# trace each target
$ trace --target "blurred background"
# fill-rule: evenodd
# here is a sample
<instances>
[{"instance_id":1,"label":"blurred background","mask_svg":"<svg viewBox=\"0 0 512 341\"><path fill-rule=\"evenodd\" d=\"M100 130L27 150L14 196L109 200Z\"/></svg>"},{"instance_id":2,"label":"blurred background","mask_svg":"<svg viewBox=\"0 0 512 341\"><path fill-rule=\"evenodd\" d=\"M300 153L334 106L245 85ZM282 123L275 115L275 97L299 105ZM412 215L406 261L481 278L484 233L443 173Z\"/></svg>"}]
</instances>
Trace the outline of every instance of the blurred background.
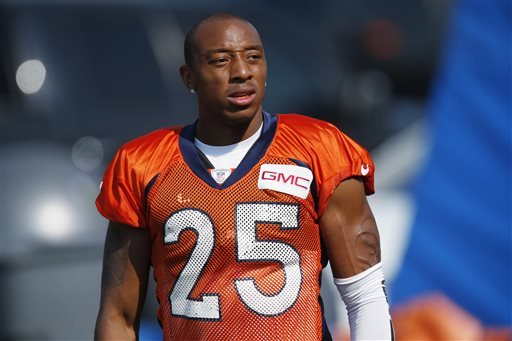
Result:
<instances>
[{"instance_id":1,"label":"blurred background","mask_svg":"<svg viewBox=\"0 0 512 341\"><path fill-rule=\"evenodd\" d=\"M241 15L255 24L264 42L268 64L267 96L263 107L271 113L296 112L331 121L371 151L377 166L375 195L369 199L380 228L385 272L392 302L398 306L417 294L433 291L444 293L486 325L511 325L511 184L510 17L510 3L506 1L487 2L493 7L486 16L477 6L456 17L470 5L444 1L298 1L292 2L254 1L0 1L0 308L1 318L0 339L27 340L91 340L99 301L101 263L107 222L96 211L94 203L104 169L121 143L164 126L190 123L196 117L195 99L182 84L178 71L183 62L183 36L201 18L216 11ZM450 81L442 61L451 59L445 46L456 46L477 65L500 67L497 73L484 69L482 74L488 76L474 92L490 94L483 106L469 104L480 99L469 91L454 97L469 106L462 112L456 104L446 112L441 94L450 93ZM469 233L488 229L498 243L485 244L494 251L478 265L495 269L485 285L501 300L498 314L485 314L490 308L471 303L472 292L460 291L456 277L472 288L472 278L485 276L476 269L465 273L453 259L464 256L466 245L477 255L485 241L480 233L472 240ZM345 312L337 293L330 283L330 271L325 271L324 297L327 319L334 334L346 325ZM486 154L493 151L476 173L486 179L482 190L474 188L471 197L455 198L456 209L451 210L451 194L460 192L449 185L459 180L468 191L473 186L472 167L482 161L475 154ZM140 339L158 339L154 287L149 287ZM494 218L478 221L466 232L467 222L452 221L454 241L462 245L452 258L450 236L443 224L448 216L465 217L472 213L485 218L486 213ZM443 148L476 137L472 130L485 132L484 141L500 136L484 147L476 140L472 146L442 153ZM445 182L428 177L439 162L433 155L442 155L440 163L458 171ZM432 256L433 271L422 270L424 258ZM482 90L488 84L501 88L500 93ZM456 38L465 33L484 44ZM462 61L450 69L468 73ZM476 122L472 128L459 125L459 120ZM492 208L475 206L478 199L485 200ZM430 280L418 279L410 269L415 269ZM472 157L456 158L471 150ZM451 134L467 128L467 135ZM473 109L479 115L465 117ZM468 85L470 78L455 86ZM479 56L490 48L489 56ZM416 240L425 241L416 248Z\"/></svg>"}]
</instances>

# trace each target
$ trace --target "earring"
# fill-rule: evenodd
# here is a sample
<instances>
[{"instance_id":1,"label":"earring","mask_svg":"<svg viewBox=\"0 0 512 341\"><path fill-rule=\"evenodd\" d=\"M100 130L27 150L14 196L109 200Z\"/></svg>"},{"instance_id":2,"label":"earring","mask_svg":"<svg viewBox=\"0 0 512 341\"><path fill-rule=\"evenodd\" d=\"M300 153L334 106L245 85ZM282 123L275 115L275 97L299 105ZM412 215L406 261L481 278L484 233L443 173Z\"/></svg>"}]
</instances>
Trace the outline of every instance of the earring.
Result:
<instances>
[{"instance_id":1,"label":"earring","mask_svg":"<svg viewBox=\"0 0 512 341\"><path fill-rule=\"evenodd\" d=\"M264 85L264 87L267 87L267 82L265 82Z\"/></svg>"},{"instance_id":2,"label":"earring","mask_svg":"<svg viewBox=\"0 0 512 341\"><path fill-rule=\"evenodd\" d=\"M188 90L190 91L190 93L194 94L195 92L195 90L193 89Z\"/></svg>"}]
</instances>

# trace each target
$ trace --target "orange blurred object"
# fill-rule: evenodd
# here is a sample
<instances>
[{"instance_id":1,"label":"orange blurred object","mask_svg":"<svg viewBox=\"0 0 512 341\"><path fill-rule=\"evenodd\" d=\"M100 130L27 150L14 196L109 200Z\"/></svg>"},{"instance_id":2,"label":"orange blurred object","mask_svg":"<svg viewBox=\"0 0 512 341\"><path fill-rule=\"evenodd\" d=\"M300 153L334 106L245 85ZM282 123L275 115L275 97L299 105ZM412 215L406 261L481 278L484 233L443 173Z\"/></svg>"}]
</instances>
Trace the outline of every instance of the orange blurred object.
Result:
<instances>
[{"instance_id":1,"label":"orange blurred object","mask_svg":"<svg viewBox=\"0 0 512 341\"><path fill-rule=\"evenodd\" d=\"M393 310L392 314L395 327L396 337L399 340L483 340L484 336L484 328L480 322L446 297L440 294L430 294L412 300L405 304L400 306Z\"/></svg>"},{"instance_id":2,"label":"orange blurred object","mask_svg":"<svg viewBox=\"0 0 512 341\"><path fill-rule=\"evenodd\" d=\"M444 295L436 293L433 293L413 299L402 305L395 307L392 311L393 325L394 323L396 340L418 340L429 341L452 340L507 341L512 340L512 327L485 328L480 321L464 310ZM349 330L344 330L336 336L336 340L343 341L350 341Z\"/></svg>"}]
</instances>

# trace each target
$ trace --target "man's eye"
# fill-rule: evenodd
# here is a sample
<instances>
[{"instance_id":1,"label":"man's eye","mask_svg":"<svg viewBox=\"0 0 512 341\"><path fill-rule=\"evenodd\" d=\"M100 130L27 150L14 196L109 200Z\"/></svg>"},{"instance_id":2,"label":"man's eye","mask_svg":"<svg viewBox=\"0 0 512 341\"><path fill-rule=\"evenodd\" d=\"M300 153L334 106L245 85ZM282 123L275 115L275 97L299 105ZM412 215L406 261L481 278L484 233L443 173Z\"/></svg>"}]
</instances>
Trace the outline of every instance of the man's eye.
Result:
<instances>
[{"instance_id":1,"label":"man's eye","mask_svg":"<svg viewBox=\"0 0 512 341\"><path fill-rule=\"evenodd\" d=\"M253 60L258 60L262 58L261 55L257 54L252 54L254 55L250 55L249 54L248 59Z\"/></svg>"},{"instance_id":2,"label":"man's eye","mask_svg":"<svg viewBox=\"0 0 512 341\"><path fill-rule=\"evenodd\" d=\"M222 65L228 62L229 60L226 58L218 58L211 60L211 62L209 63L216 65Z\"/></svg>"}]
</instances>

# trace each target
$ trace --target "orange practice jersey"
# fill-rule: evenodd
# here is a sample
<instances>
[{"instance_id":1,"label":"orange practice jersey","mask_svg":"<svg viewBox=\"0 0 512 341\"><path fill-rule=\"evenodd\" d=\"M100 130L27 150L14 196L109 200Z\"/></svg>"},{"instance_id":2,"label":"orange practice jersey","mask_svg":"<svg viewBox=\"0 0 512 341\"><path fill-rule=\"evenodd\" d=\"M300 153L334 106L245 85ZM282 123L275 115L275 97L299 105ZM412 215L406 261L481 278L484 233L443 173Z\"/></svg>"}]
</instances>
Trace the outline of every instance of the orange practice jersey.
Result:
<instances>
[{"instance_id":1,"label":"orange practice jersey","mask_svg":"<svg viewBox=\"0 0 512 341\"><path fill-rule=\"evenodd\" d=\"M373 193L373 162L366 151L331 124L296 114L274 115L265 113L262 133L240 164L221 186L216 183L204 165L194 145L194 125L158 130L126 144L120 149L106 171L97 203L98 210L109 220L136 227L149 229L152 239L152 263L157 284L158 316L166 340L318 340L329 337L323 316L320 297L320 274L325 262L319 230L318 221L332 192L341 181L353 176L363 177L367 194Z\"/></svg>"}]
</instances>

